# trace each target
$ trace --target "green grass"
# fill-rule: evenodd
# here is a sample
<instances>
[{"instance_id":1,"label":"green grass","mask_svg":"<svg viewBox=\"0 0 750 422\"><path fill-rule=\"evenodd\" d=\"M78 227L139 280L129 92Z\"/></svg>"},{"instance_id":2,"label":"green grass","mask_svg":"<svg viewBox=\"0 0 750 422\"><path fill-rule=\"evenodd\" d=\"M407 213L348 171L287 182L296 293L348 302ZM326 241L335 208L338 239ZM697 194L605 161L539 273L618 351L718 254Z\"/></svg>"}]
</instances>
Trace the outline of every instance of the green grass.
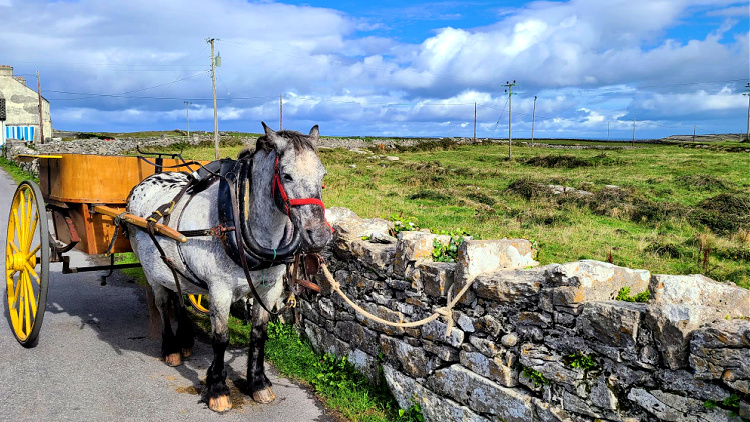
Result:
<instances>
[{"instance_id":1,"label":"green grass","mask_svg":"<svg viewBox=\"0 0 750 422\"><path fill-rule=\"evenodd\" d=\"M7 159L3 157L0 157L0 167L4 169L14 180L17 184L24 180L32 180L36 183L39 184L39 179L35 176L28 172L24 170L17 164L13 161Z\"/></svg>"},{"instance_id":2,"label":"green grass","mask_svg":"<svg viewBox=\"0 0 750 422\"><path fill-rule=\"evenodd\" d=\"M398 155L399 161L377 161L341 148L321 150L320 156L328 171L323 192L326 206L345 206L364 218L381 217L415 222L418 226L448 232L460 227L479 238L526 238L534 243L540 264L588 259L608 260L610 253L614 264L634 268L644 268L656 273L686 274L701 273L720 281L730 281L750 289L750 186L748 154L701 148L683 148L679 145L638 143L637 149L595 150L559 150L513 145L513 160L508 160L507 144L458 145L449 140L437 139L422 147L389 150L388 155ZM562 185L595 193L587 198L551 194L548 184ZM184 149L185 158L213 159L213 146L207 145ZM536 143L592 145L623 145L628 144L546 139ZM221 156L235 157L242 145L226 145L221 148ZM749 144L721 142L722 149L747 148ZM619 189L607 189L604 185L617 185Z\"/></svg>"}]
</instances>

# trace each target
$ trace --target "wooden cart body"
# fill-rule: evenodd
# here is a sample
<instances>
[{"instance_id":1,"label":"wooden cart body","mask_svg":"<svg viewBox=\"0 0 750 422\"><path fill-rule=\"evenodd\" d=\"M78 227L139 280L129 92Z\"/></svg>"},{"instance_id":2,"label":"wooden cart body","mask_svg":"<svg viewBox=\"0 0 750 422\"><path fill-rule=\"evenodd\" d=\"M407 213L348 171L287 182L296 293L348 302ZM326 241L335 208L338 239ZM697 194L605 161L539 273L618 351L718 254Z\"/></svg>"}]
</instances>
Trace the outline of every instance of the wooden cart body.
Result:
<instances>
[{"instance_id":1,"label":"wooden cart body","mask_svg":"<svg viewBox=\"0 0 750 422\"><path fill-rule=\"evenodd\" d=\"M51 156L39 156L39 172L40 188L48 209L52 210L54 229L57 239L68 245L76 235L81 239L75 247L88 254L102 254L106 252L115 232L114 217L93 211L93 206L103 205L118 212L124 212L127 199L131 190L144 179L156 172L156 167L136 157L76 154L62 154ZM127 237L120 231L115 242L112 253L130 252L131 248ZM177 159L164 158L160 164L165 167L177 165L182 162ZM66 213L72 221L72 226L65 220ZM193 165L191 170L196 170L198 166ZM183 166L180 171L188 171Z\"/></svg>"}]
</instances>

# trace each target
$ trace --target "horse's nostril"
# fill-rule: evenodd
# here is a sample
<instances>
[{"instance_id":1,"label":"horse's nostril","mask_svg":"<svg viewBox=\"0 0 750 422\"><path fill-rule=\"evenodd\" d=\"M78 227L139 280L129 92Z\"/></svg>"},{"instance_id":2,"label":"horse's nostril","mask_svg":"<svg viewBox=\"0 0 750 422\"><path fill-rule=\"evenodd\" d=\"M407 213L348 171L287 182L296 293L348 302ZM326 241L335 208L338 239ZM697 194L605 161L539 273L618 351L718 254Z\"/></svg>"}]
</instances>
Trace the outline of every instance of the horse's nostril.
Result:
<instances>
[{"instance_id":1,"label":"horse's nostril","mask_svg":"<svg viewBox=\"0 0 750 422\"><path fill-rule=\"evenodd\" d=\"M314 238L314 234L312 229L306 229L306 231L308 238L312 240Z\"/></svg>"}]
</instances>

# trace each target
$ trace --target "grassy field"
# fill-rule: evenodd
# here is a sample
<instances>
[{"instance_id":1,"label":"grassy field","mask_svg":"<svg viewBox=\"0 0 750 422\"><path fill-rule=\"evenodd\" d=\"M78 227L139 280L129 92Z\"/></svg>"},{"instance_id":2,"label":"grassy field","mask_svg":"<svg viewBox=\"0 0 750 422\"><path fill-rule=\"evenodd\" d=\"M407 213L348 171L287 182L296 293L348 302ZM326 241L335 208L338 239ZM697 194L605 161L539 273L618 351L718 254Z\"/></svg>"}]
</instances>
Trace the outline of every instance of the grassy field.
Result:
<instances>
[{"instance_id":1,"label":"grassy field","mask_svg":"<svg viewBox=\"0 0 750 422\"><path fill-rule=\"evenodd\" d=\"M684 274L701 273L720 281L730 281L750 289L750 154L705 148L685 148L675 145L641 144L635 149L600 149L562 150L513 145L513 160L508 160L508 144L459 146L447 141L435 141L416 148L386 151L388 155L400 157L398 161L390 161L381 156L360 154L342 149L321 149L320 156L328 170L323 198L326 205L348 207L362 217L381 217L415 222L419 227L448 232L461 230L484 239L518 237L532 240L537 251L537 259L543 264L584 259L611 260L614 264L664 273ZM550 183L585 190L592 195L553 194L548 187ZM205 147L185 150L188 158L212 158L214 149ZM235 156L240 146L223 148L221 156ZM750 148L748 144L724 144L736 150Z\"/></svg>"}]
</instances>

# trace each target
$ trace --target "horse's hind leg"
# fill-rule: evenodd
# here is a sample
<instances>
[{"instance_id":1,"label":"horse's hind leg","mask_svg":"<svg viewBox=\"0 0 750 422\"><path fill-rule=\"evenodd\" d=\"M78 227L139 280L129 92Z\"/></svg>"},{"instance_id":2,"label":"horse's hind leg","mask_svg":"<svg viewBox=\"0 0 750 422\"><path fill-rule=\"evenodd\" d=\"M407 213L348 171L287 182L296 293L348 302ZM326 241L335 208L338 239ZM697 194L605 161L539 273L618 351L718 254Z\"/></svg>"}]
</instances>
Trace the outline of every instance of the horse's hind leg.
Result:
<instances>
[{"instance_id":1,"label":"horse's hind leg","mask_svg":"<svg viewBox=\"0 0 750 422\"><path fill-rule=\"evenodd\" d=\"M178 324L176 334L176 338L181 348L181 354L182 358L186 358L192 355L192 351L194 344L194 336L195 336L192 322L189 317L185 306L180 304L179 295L175 292L171 292L172 302L176 315Z\"/></svg>"},{"instance_id":2,"label":"horse's hind leg","mask_svg":"<svg viewBox=\"0 0 750 422\"><path fill-rule=\"evenodd\" d=\"M256 302L252 308L252 330L250 340L250 348L248 356L248 366L247 379L249 387L253 400L259 403L268 403L274 400L275 396L271 388L272 384L265 374L264 369L264 353L265 343L267 339L267 325L270 314L266 311Z\"/></svg>"},{"instance_id":3,"label":"horse's hind leg","mask_svg":"<svg viewBox=\"0 0 750 422\"><path fill-rule=\"evenodd\" d=\"M224 359L225 352L229 342L229 336L227 324L232 297L231 291L221 291L218 288L210 291L211 300L210 305L212 328L212 347L214 355L213 361L207 372L205 397L211 410L222 412L232 408L232 403L230 397L230 391L226 384L226 373Z\"/></svg>"},{"instance_id":4,"label":"horse's hind leg","mask_svg":"<svg viewBox=\"0 0 750 422\"><path fill-rule=\"evenodd\" d=\"M170 298L175 294L163 286L157 283L152 283L152 287L154 294L155 303L160 315L162 328L162 348L161 352L166 364L170 366L177 366L182 363L179 342L172 330L169 312L169 306Z\"/></svg>"}]
</instances>

